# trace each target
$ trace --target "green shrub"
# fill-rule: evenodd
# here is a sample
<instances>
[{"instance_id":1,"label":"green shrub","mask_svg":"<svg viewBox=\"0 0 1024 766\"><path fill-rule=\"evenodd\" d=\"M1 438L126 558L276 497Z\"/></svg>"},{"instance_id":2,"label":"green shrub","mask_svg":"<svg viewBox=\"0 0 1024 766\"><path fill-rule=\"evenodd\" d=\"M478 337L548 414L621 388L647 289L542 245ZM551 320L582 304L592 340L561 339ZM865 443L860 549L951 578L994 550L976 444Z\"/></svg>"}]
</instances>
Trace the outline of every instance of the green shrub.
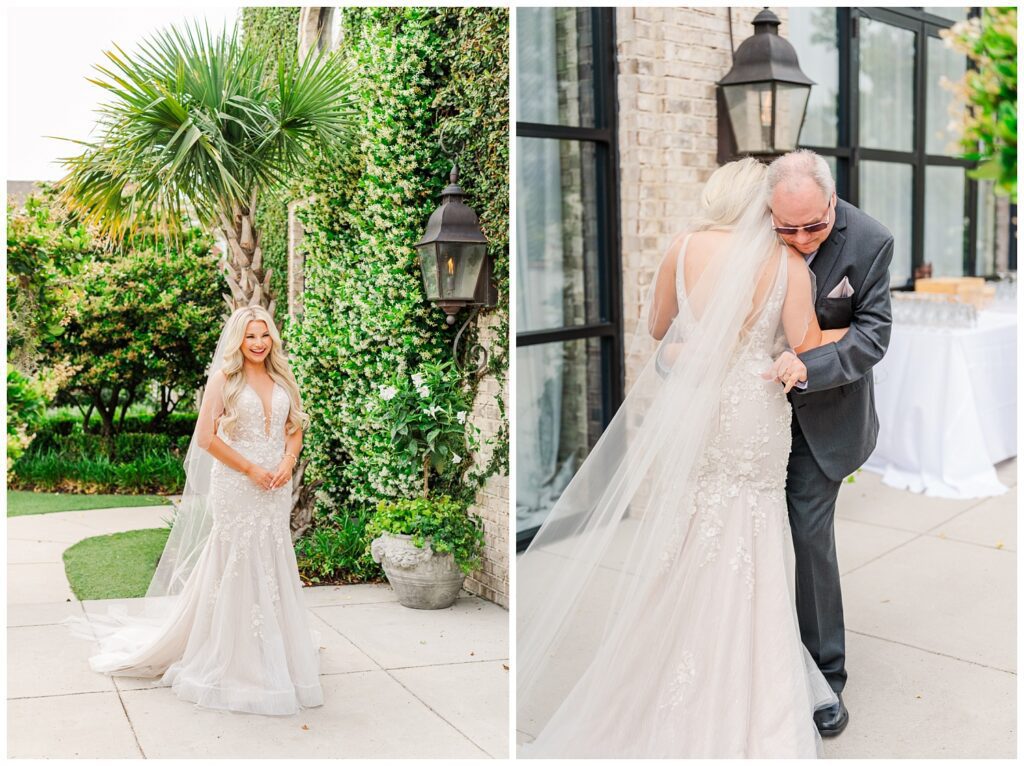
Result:
<instances>
[{"instance_id":1,"label":"green shrub","mask_svg":"<svg viewBox=\"0 0 1024 766\"><path fill-rule=\"evenodd\" d=\"M381 580L383 576L382 570L368 553L367 525L372 515L368 510L357 511L347 514L336 514L318 521L314 529L296 543L295 549L299 572L305 581L316 584L330 582L361 582Z\"/></svg>"},{"instance_id":2,"label":"green shrub","mask_svg":"<svg viewBox=\"0 0 1024 766\"><path fill-rule=\"evenodd\" d=\"M26 454L16 461L8 475L8 486L12 489L71 492L79 493L176 494L182 491L185 477L181 459L169 453L147 453L128 462L116 463L105 456L69 458L63 453L51 452Z\"/></svg>"},{"instance_id":3,"label":"green shrub","mask_svg":"<svg viewBox=\"0 0 1024 766\"><path fill-rule=\"evenodd\" d=\"M376 513L367 527L367 535L370 541L384 533L410 535L415 546L421 548L429 541L433 551L440 553L452 553L457 564L468 575L480 565L479 557L483 544L483 523L478 517L468 514L465 506L445 496L438 498L419 498L380 503Z\"/></svg>"},{"instance_id":4,"label":"green shrub","mask_svg":"<svg viewBox=\"0 0 1024 766\"><path fill-rule=\"evenodd\" d=\"M45 397L40 384L13 368L9 368L7 375L7 459L15 459L21 455L29 441L29 434L42 420L45 410Z\"/></svg>"}]
</instances>

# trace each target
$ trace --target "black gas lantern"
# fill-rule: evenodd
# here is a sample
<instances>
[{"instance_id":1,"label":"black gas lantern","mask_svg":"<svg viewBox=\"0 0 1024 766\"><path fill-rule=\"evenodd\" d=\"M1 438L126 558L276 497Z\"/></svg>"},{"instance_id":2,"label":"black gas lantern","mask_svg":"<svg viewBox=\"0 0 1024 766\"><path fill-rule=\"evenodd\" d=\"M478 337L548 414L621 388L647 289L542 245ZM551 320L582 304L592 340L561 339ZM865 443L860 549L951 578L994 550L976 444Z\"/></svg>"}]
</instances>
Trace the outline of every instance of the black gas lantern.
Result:
<instances>
[{"instance_id":1,"label":"black gas lantern","mask_svg":"<svg viewBox=\"0 0 1024 766\"><path fill-rule=\"evenodd\" d=\"M800 70L797 53L792 45L778 34L779 18L766 7L753 20L754 34L743 41L735 52L732 68L718 83L718 158L720 165L742 156L754 156L767 160L796 149L805 114L811 86L815 83Z\"/></svg>"},{"instance_id":2,"label":"black gas lantern","mask_svg":"<svg viewBox=\"0 0 1024 766\"><path fill-rule=\"evenodd\" d=\"M458 184L458 170L454 164L450 174L450 184L441 192L441 204L430 216L423 236L416 245L427 299L445 310L447 325L455 324L455 316L462 308L470 306L473 310L457 333L453 346L453 353L458 361L457 349L460 337L468 324L482 307L495 307L498 294L493 283L493 258L487 253L487 239L480 230L478 217L474 210L464 203L465 192ZM486 355L480 347L474 347L478 355L483 353L484 359L480 368L486 363Z\"/></svg>"}]
</instances>

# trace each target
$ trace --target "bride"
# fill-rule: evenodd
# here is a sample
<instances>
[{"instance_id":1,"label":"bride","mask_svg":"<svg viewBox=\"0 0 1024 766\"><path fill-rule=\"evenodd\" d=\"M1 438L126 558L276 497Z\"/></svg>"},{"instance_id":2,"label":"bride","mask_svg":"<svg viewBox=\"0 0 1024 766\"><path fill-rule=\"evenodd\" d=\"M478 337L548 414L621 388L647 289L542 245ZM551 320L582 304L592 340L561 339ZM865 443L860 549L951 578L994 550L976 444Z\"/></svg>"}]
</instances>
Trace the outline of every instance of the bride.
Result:
<instances>
[{"instance_id":1,"label":"bride","mask_svg":"<svg viewBox=\"0 0 1024 766\"><path fill-rule=\"evenodd\" d=\"M530 757L813 757L822 753L813 713L837 700L801 643L793 601L793 564L785 490L792 413L786 395L800 377L788 371L779 380L775 360L786 358L788 370L800 370L795 353L840 339L847 329L821 331L813 311L813 276L799 255L788 250L774 231L767 205L766 168L750 158L724 165L711 176L702 195L702 218L674 243L658 269L639 329L652 349L628 396L518 563L517 724L526 741L521 754Z\"/></svg>"},{"instance_id":2,"label":"bride","mask_svg":"<svg viewBox=\"0 0 1024 766\"><path fill-rule=\"evenodd\" d=\"M259 306L236 310L226 322L215 353L192 440L185 460L186 484L170 535L145 598L132 604L135 614L112 608L109 614L69 620L75 635L99 642L100 652L89 659L93 670L111 675L159 678L155 685L170 686L179 697L204 707L279 716L324 703L319 678L318 634L310 631L290 535L291 478L309 417L302 411L298 387L281 347L281 340L270 314Z\"/></svg>"}]
</instances>

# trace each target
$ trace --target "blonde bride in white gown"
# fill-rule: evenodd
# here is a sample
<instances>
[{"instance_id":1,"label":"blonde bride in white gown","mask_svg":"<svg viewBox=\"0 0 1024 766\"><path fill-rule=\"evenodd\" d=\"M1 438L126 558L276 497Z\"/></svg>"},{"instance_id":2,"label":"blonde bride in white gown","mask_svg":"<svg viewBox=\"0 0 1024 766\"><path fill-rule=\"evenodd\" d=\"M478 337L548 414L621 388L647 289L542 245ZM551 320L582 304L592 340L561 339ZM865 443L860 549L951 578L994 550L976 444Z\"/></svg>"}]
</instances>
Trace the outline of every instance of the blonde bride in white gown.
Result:
<instances>
[{"instance_id":1,"label":"blonde bride in white gown","mask_svg":"<svg viewBox=\"0 0 1024 766\"><path fill-rule=\"evenodd\" d=\"M297 384L281 348L281 340L270 314L259 306L236 310L226 323L214 359L186 463L186 485L169 539L145 598L100 615L70 620L75 635L99 641L100 652L89 659L93 670L112 675L157 678L156 685L170 686L180 698L208 708L281 716L324 703L319 677L318 634L310 630L290 534L291 478L308 418L302 411Z\"/></svg>"},{"instance_id":2,"label":"blonde bride in white gown","mask_svg":"<svg viewBox=\"0 0 1024 766\"><path fill-rule=\"evenodd\" d=\"M777 381L774 360L838 339L846 330L821 331L814 316L812 277L802 258L788 251L771 228L763 166L749 159L724 165L710 178L702 198L703 216L675 243L654 275L648 303L637 330L652 347L622 406L553 508L517 567L517 726L523 737L522 756L560 758L815 757L822 747L812 714L837 700L800 640L793 598L793 564L785 490L791 411L786 395L795 380Z\"/></svg>"}]
</instances>

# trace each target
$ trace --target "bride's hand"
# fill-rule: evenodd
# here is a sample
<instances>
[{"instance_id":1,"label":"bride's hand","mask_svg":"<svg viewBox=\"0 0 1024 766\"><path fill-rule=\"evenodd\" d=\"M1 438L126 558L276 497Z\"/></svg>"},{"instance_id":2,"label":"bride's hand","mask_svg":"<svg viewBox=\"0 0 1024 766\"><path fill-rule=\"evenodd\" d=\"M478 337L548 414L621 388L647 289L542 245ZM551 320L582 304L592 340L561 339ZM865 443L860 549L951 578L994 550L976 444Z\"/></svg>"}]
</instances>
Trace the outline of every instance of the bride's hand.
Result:
<instances>
[{"instance_id":1,"label":"bride's hand","mask_svg":"<svg viewBox=\"0 0 1024 766\"><path fill-rule=\"evenodd\" d=\"M270 489L276 489L283 486L287 483L291 481L294 462L290 457L286 456L277 467L271 476L271 480Z\"/></svg>"},{"instance_id":2,"label":"bride's hand","mask_svg":"<svg viewBox=\"0 0 1024 766\"><path fill-rule=\"evenodd\" d=\"M245 473L254 483L262 489L267 490L272 489L271 485L274 474L255 464L251 464Z\"/></svg>"}]
</instances>

